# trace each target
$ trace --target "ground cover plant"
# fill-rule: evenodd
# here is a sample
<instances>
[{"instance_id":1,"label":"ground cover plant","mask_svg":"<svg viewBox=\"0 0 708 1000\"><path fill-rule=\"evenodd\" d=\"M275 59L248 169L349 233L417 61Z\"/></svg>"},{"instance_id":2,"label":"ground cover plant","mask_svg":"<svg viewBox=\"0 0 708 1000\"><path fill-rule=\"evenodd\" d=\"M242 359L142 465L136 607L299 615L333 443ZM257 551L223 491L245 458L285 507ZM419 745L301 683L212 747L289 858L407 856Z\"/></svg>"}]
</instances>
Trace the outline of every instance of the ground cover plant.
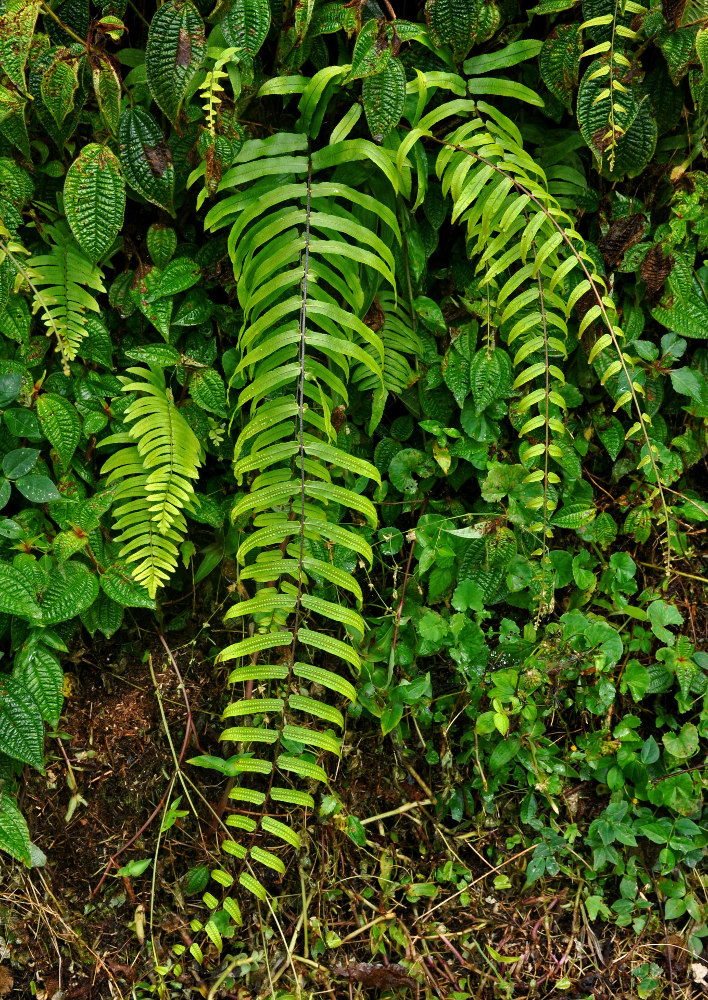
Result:
<instances>
[{"instance_id":1,"label":"ground cover plant","mask_svg":"<svg viewBox=\"0 0 708 1000\"><path fill-rule=\"evenodd\" d=\"M433 997L698 996L708 982L704 796L708 741L707 486L708 341L708 8L696 0L384 1L166 0L158 6L125 0L4 0L0 6L0 729L0 992L49 997L278 997L406 992Z\"/></svg>"}]
</instances>

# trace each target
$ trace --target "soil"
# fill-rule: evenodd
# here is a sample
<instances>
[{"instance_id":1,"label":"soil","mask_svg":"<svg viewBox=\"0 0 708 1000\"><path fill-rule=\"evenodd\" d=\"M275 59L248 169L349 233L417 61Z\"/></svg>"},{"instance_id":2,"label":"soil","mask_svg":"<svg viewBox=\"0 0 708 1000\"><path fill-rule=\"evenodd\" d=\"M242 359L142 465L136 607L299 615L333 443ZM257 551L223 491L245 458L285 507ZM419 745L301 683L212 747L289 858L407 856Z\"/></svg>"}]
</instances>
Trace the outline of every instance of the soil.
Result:
<instances>
[{"instance_id":1,"label":"soil","mask_svg":"<svg viewBox=\"0 0 708 1000\"><path fill-rule=\"evenodd\" d=\"M298 854L282 854L287 874L271 878L281 934L264 908L249 915L225 946L230 962L206 947L203 965L184 955L165 997L262 998L273 995L263 959L266 952L276 996L290 997L296 984L281 940L298 940L294 963L305 991L344 999L383 991L384 995L508 997L609 997L631 996L634 932L588 922L579 903L580 887L545 894L524 888L527 852L515 845L515 828L467 824L450 830L437 820L432 799L447 795L452 776L416 757L391 768L391 749L372 725L358 721L348 734L336 786L339 801L321 799ZM208 642L181 645L181 635L167 634L184 686L184 695L172 661L154 634L138 633L140 641L124 646L101 642L74 650L60 739L48 740L46 775L28 774L22 804L33 840L47 856L47 865L29 871L9 865L0 876L0 994L51 1000L97 1000L156 996L154 962L167 963L175 945L189 946L195 937L189 921L205 917L200 891L190 894L190 880L199 867L219 865L212 810L219 811L225 783L220 774L184 765L203 798L194 795L201 818L181 817L160 836L161 803L170 789L179 794L173 759L183 748L189 708L194 727L183 758L218 752L219 714L223 706L224 676L204 664ZM691 996L681 942L666 941L659 923L646 936L657 943L650 958L664 966L668 950L674 983L684 983ZM118 867L157 855L157 865L134 877L118 875ZM347 833L347 815L364 820L354 839ZM307 900L309 941L302 940L302 898Z\"/></svg>"}]
</instances>

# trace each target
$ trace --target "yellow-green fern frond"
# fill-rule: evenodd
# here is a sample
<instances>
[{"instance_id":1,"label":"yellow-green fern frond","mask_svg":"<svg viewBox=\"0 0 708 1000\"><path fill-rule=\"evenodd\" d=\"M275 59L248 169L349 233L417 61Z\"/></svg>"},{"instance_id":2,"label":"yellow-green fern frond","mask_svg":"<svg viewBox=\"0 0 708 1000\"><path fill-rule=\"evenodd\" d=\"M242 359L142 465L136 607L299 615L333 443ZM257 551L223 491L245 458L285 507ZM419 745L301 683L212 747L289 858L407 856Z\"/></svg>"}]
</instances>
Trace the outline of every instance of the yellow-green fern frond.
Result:
<instances>
[{"instance_id":1,"label":"yellow-green fern frond","mask_svg":"<svg viewBox=\"0 0 708 1000\"><path fill-rule=\"evenodd\" d=\"M56 338L57 348L65 362L73 360L77 355L80 344L86 333L88 313L99 311L99 305L91 292L105 292L102 271L85 256L71 234L67 226L48 227L48 233L52 241L47 253L32 257L28 263L28 269L34 294L33 313L40 313L46 328L47 336Z\"/></svg>"},{"instance_id":2,"label":"yellow-green fern frond","mask_svg":"<svg viewBox=\"0 0 708 1000\"><path fill-rule=\"evenodd\" d=\"M194 494L193 480L197 479L201 458L201 448L197 438L166 390L164 375L161 369L136 367L127 369L136 378L124 378L124 391L138 394L126 409L125 422L130 425L125 433L109 436L101 444L126 444L103 464L102 473L108 475L108 483L119 481L116 493L115 526L122 548L120 554L128 563L136 563L132 571L135 580L146 587L151 597L166 583L177 564L180 544L187 530L183 511L189 508Z\"/></svg>"}]
</instances>

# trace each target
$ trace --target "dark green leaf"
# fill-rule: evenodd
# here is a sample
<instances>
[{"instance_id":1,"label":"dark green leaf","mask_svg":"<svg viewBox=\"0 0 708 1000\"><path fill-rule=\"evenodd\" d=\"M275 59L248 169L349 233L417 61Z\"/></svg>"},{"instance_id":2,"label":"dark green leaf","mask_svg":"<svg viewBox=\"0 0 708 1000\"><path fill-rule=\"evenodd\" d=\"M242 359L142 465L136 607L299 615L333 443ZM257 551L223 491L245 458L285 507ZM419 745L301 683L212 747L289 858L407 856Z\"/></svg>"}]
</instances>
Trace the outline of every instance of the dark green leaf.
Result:
<instances>
[{"instance_id":1,"label":"dark green leaf","mask_svg":"<svg viewBox=\"0 0 708 1000\"><path fill-rule=\"evenodd\" d=\"M147 81L156 103L173 123L177 122L182 104L190 84L206 53L206 42L203 22L197 9L190 0L166 0L154 15L151 22L147 41L145 61Z\"/></svg>"},{"instance_id":2,"label":"dark green leaf","mask_svg":"<svg viewBox=\"0 0 708 1000\"><path fill-rule=\"evenodd\" d=\"M111 247L122 226L125 206L125 186L118 159L107 147L92 143L83 148L67 173L64 188L64 202L67 218L77 242L92 261L98 261Z\"/></svg>"},{"instance_id":3,"label":"dark green leaf","mask_svg":"<svg viewBox=\"0 0 708 1000\"><path fill-rule=\"evenodd\" d=\"M127 183L147 200L167 209L171 207L174 182L174 172L171 152L161 131L149 113L137 106L122 113L119 128L120 150L120 160Z\"/></svg>"}]
</instances>

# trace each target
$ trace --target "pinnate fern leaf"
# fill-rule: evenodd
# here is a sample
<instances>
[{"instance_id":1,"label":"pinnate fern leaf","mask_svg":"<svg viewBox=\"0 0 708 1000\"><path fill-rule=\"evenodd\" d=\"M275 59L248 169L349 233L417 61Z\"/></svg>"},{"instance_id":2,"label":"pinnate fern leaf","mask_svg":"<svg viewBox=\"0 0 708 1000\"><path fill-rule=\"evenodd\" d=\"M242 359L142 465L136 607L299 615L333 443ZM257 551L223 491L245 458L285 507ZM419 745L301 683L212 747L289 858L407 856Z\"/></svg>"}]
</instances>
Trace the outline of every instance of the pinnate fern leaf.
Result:
<instances>
[{"instance_id":1,"label":"pinnate fern leaf","mask_svg":"<svg viewBox=\"0 0 708 1000\"><path fill-rule=\"evenodd\" d=\"M244 748L231 765L239 780L230 795L234 804L258 802L262 816L255 822L236 810L226 822L243 833L222 846L242 864L237 883L263 900L266 892L259 872L268 867L281 872L280 850L300 843L292 821L285 824L266 815L273 802L297 809L313 807L310 783L326 781L325 757L341 755L342 711L315 692L323 688L341 699L354 700L355 689L343 673L359 670L360 659L355 646L364 633L364 621L349 602L362 599L358 583L334 563L334 552L349 550L363 563L372 562L371 548L360 532L347 526L353 515L376 525L376 510L368 498L352 490L353 483L380 482L376 467L344 449L332 423L336 409L348 405L347 385L355 368L372 396L385 390L385 342L365 319L364 276L372 287L395 289L395 262L388 244L401 240L396 215L362 183L348 184L347 165L354 160L375 185L395 171L390 153L364 140L344 140L310 156L306 134L280 134L268 140L246 142L219 186L222 196L206 216L207 228L231 227L228 241L243 319L238 341L242 356L235 375L246 382L235 403L245 417L235 448L235 475L249 486L234 507L234 516L251 515L253 527L236 552L251 595L228 610L227 623L252 616L257 632L224 648L218 659L237 662L230 676L231 683L265 685L264 697L235 700L223 714L245 724L227 727L222 737ZM315 122L320 110L314 88L307 84L300 106L307 120ZM395 291L386 299L395 311Z\"/></svg>"},{"instance_id":2,"label":"pinnate fern leaf","mask_svg":"<svg viewBox=\"0 0 708 1000\"><path fill-rule=\"evenodd\" d=\"M125 421L128 426L125 432L109 436L101 443L125 445L108 458L102 469L109 483L118 482L115 498L115 528L122 546L120 554L129 564L134 564L132 571L135 580L146 587L151 598L166 583L177 564L180 544L187 530L184 511L189 509L194 495L194 485L201 462L201 445L168 393L162 368L128 368L133 377L124 377L124 391L138 394L126 409Z\"/></svg>"},{"instance_id":3,"label":"pinnate fern leaf","mask_svg":"<svg viewBox=\"0 0 708 1000\"><path fill-rule=\"evenodd\" d=\"M31 258L29 262L28 277L34 293L33 312L40 314L46 328L46 335L56 337L57 348L65 362L73 360L77 355L81 342L86 335L88 318L91 312L99 312L99 305L91 292L105 292L101 270L87 258L78 246L65 225L48 228L47 232L52 240L47 252Z\"/></svg>"}]
</instances>

